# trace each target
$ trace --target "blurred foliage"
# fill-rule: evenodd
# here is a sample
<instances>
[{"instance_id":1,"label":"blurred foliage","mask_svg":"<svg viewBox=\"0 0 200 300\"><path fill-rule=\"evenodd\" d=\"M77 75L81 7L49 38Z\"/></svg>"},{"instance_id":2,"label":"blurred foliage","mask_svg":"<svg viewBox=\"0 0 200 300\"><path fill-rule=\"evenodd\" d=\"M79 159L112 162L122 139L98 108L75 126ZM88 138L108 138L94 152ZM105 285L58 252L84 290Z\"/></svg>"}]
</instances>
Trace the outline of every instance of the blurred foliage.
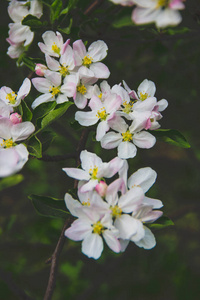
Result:
<instances>
[{"instance_id":1,"label":"blurred foliage","mask_svg":"<svg viewBox=\"0 0 200 300\"><path fill-rule=\"evenodd\" d=\"M130 243L126 252L119 255L113 254L107 247L98 262L90 259L81 254L81 244L67 240L61 256L56 287L53 300L68 299L104 300L119 299L130 300L134 299L143 300L178 300L199 299L200 289L199 281L200 277L200 218L199 185L200 145L198 124L200 107L199 97L200 91L200 44L199 40L200 26L200 1L192 0L186 2L187 9L181 12L184 21L177 27L172 27L162 30L157 30L154 25L138 26L128 23L132 8L123 8L105 0L95 9L85 15L92 0L63 1L43 0L46 12L41 19L42 25L35 20L25 19L37 27L34 43L28 49L26 55L21 58L25 65L20 68L16 68L16 62L5 55L8 45L5 40L8 34L8 23L11 22L7 14L7 0L1 3L2 14L0 31L1 37L0 62L2 70L1 75L1 85L9 86L14 90L18 90L25 76L32 75L27 67L33 68L33 62L44 60L44 56L38 49L37 42L41 41L41 34L47 30L56 30L58 26L65 40L70 37L71 41L81 38L89 44L98 39L104 40L108 45L109 51L105 62L111 70L111 75L108 81L111 85L121 82L123 78L131 88L135 89L146 78L155 82L157 87L156 95L158 99L166 98L169 102L169 107L163 113L164 117L161 121L162 129L169 128L180 130L186 137L192 149L180 148L158 141L154 148L147 150L139 149L137 157L129 161L130 166L129 175L139 168L149 166L156 170L158 174L156 183L147 194L151 197L161 199L164 204L164 212L176 225L160 230L154 228L158 246L151 250L143 250ZM12 186L12 178L3 179L0 184L11 188L1 191L0 212L0 237L1 269L11 274L15 283L35 300L42 299L48 282L49 265L44 262L52 255L62 228L64 221L58 218L44 218L36 213L27 195L32 194L59 199L63 199L65 194L73 185L73 180L67 177L62 168L75 166L75 161L46 162L35 158L42 156L39 142L35 139L28 144L40 151L39 155L31 158L22 171L22 175L17 174L18 186ZM50 112L52 116L59 107L54 103L49 103L47 107L34 110L33 121L37 121L38 130L43 126L42 121L46 116L45 131L49 131L43 151L49 155L62 155L73 152L76 148L81 135L80 126L73 122L76 109L73 105L67 108L62 117L52 122L47 117ZM117 151L102 150L97 142L92 139L95 132L91 131L86 146L88 150L102 156L104 161L109 161ZM0 300L14 300L19 299L2 279L0 283ZM32 94L27 98L26 105L22 103L22 109L27 120L32 117L28 109L37 93L32 86ZM41 130L38 135L38 141L44 141L45 135Z\"/></svg>"}]
</instances>

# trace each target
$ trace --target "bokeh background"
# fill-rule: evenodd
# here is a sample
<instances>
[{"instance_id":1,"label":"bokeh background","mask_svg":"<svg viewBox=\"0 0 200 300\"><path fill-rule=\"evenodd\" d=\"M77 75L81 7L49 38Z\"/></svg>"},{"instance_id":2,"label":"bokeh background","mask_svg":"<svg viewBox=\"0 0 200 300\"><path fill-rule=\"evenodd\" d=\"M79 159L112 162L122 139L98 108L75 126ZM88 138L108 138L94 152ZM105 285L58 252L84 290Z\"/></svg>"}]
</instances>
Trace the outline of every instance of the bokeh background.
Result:
<instances>
[{"instance_id":1,"label":"bokeh background","mask_svg":"<svg viewBox=\"0 0 200 300\"><path fill-rule=\"evenodd\" d=\"M108 55L104 62L110 67L111 75L108 81L111 86L124 80L134 90L146 78L155 82L157 88L156 95L158 99L166 98L170 105L163 113L162 128L176 129L182 132L191 145L190 149L181 148L158 141L153 149L145 150L139 149L137 157L129 160L129 175L139 168L149 166L158 172L157 182L147 194L164 202L163 213L174 221L175 225L161 230L154 231L158 245L153 250L143 250L131 243L124 254L113 254L106 246L101 258L97 261L85 257L81 252L81 244L66 240L60 259L57 282L53 300L71 299L82 300L104 299L127 300L195 300L200 298L200 174L199 170L200 164L200 116L200 2L195 0L186 1L186 10L182 11L183 21L178 27L159 32L153 25L139 27L133 26L120 27L131 13L131 8L116 7L105 1L84 20L80 12L88 7L91 1L83 0L71 14L74 19L74 30L72 34L72 43L79 29L81 38L89 44L98 39L103 39L109 47ZM46 218L38 215L27 195L33 194L44 195L62 199L69 188L73 187L73 180L67 177L62 168L76 165L73 160L57 162L47 162L32 157L20 173L25 179L17 185L1 191L0 202L0 290L0 300L20 300L3 279L6 273L13 277L9 279L11 286L15 284L36 300L42 299L47 285L50 265L44 263L53 252L65 220ZM8 24L10 20L7 13L7 0L1 0L0 34L1 38L0 50L1 86L6 85L17 91L23 80L30 72L27 67L16 68L16 62L6 55L8 44L5 40L8 34ZM56 136L46 153L50 155L65 154L73 151L77 146L81 132L70 127L69 123L74 119L75 107L70 107L66 114L49 129L56 132ZM116 150L110 151L100 149L99 143L92 140L93 134L91 132L86 149L102 155L104 161L108 161L116 155ZM32 57L43 57L36 45L31 51ZM32 86L32 93L27 101L31 102L37 94ZM42 32L38 32L36 40L40 41ZM69 37L63 34L65 40ZM70 22L66 19L66 25Z\"/></svg>"}]
</instances>

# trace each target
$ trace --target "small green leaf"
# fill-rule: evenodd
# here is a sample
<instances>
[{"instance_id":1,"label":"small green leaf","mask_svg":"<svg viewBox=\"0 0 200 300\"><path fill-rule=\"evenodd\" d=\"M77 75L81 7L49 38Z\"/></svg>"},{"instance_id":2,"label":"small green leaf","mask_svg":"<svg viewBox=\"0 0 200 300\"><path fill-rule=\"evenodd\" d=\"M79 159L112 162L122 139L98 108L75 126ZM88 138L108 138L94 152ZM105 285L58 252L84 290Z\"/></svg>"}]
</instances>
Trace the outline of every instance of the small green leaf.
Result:
<instances>
[{"instance_id":1,"label":"small green leaf","mask_svg":"<svg viewBox=\"0 0 200 300\"><path fill-rule=\"evenodd\" d=\"M30 15L28 15L23 19L22 24L23 25L29 26L31 30L32 31L36 31L40 28L45 27L43 26L47 24L45 23L44 23L38 19L38 18L34 16L29 14Z\"/></svg>"},{"instance_id":2,"label":"small green leaf","mask_svg":"<svg viewBox=\"0 0 200 300\"><path fill-rule=\"evenodd\" d=\"M24 178L23 175L19 174L15 175L14 175L1 179L0 182L0 191L1 191L6 188L16 185L23 181Z\"/></svg>"},{"instance_id":3,"label":"small green leaf","mask_svg":"<svg viewBox=\"0 0 200 300\"><path fill-rule=\"evenodd\" d=\"M115 28L119 28L127 26L132 26L134 25L132 19L131 21L131 17L129 14L128 16L124 16L117 20L112 23L112 26Z\"/></svg>"},{"instance_id":4,"label":"small green leaf","mask_svg":"<svg viewBox=\"0 0 200 300\"><path fill-rule=\"evenodd\" d=\"M22 114L22 118L23 122L26 121L31 121L32 119L32 113L31 111L24 100L21 101Z\"/></svg>"},{"instance_id":5,"label":"small green leaf","mask_svg":"<svg viewBox=\"0 0 200 300\"><path fill-rule=\"evenodd\" d=\"M31 137L28 141L28 150L30 154L30 155L34 156L38 158L41 158L42 156L42 145L39 139L35 136L35 135Z\"/></svg>"},{"instance_id":6,"label":"small green leaf","mask_svg":"<svg viewBox=\"0 0 200 300\"><path fill-rule=\"evenodd\" d=\"M42 129L49 125L54 121L62 116L73 103L73 102L68 101L70 102L61 103L63 104L58 104L54 110L49 112L42 120L41 123L41 127Z\"/></svg>"},{"instance_id":7,"label":"small green leaf","mask_svg":"<svg viewBox=\"0 0 200 300\"><path fill-rule=\"evenodd\" d=\"M72 17L70 20L70 23L68 27L62 28L59 26L58 25L58 30L63 33L68 34L70 34L73 21Z\"/></svg>"},{"instance_id":8,"label":"small green leaf","mask_svg":"<svg viewBox=\"0 0 200 300\"><path fill-rule=\"evenodd\" d=\"M170 226L174 225L173 221L167 217L165 216L163 216L157 220L156 219L156 223L148 224L147 223L148 227L153 228L160 229Z\"/></svg>"},{"instance_id":9,"label":"small green leaf","mask_svg":"<svg viewBox=\"0 0 200 300\"><path fill-rule=\"evenodd\" d=\"M43 103L36 107L33 111L33 117L34 121L38 120L38 121L40 120L39 124L40 123L41 125L41 119L56 107L56 101L51 101L53 102Z\"/></svg>"},{"instance_id":10,"label":"small green leaf","mask_svg":"<svg viewBox=\"0 0 200 300\"><path fill-rule=\"evenodd\" d=\"M79 0L69 0L68 6L64 9L61 11L60 15L63 15L68 13L71 9L75 7L78 1Z\"/></svg>"},{"instance_id":11,"label":"small green leaf","mask_svg":"<svg viewBox=\"0 0 200 300\"><path fill-rule=\"evenodd\" d=\"M158 139L168 143L171 144L181 147L186 148L190 148L190 145L185 138L179 131L170 129L160 129L152 131L151 130L151 134L152 134Z\"/></svg>"},{"instance_id":12,"label":"small green leaf","mask_svg":"<svg viewBox=\"0 0 200 300\"><path fill-rule=\"evenodd\" d=\"M42 131L40 139L41 140L43 152L45 152L49 147L53 141L56 136L57 136L55 132L53 131L47 130L49 131L44 130L46 131Z\"/></svg>"},{"instance_id":13,"label":"small green leaf","mask_svg":"<svg viewBox=\"0 0 200 300\"><path fill-rule=\"evenodd\" d=\"M32 60L32 59L24 55L23 57L22 55L22 61L31 71L35 71L35 64Z\"/></svg>"},{"instance_id":14,"label":"small green leaf","mask_svg":"<svg viewBox=\"0 0 200 300\"><path fill-rule=\"evenodd\" d=\"M64 200L61 200L49 197L36 195L30 195L28 198L31 200L37 212L41 215L47 217L59 218L63 218L65 219L71 215L67 209Z\"/></svg>"},{"instance_id":15,"label":"small green leaf","mask_svg":"<svg viewBox=\"0 0 200 300\"><path fill-rule=\"evenodd\" d=\"M51 19L53 23L56 19L60 18L59 17L62 9L62 0L56 0L52 3L51 8Z\"/></svg>"}]
</instances>

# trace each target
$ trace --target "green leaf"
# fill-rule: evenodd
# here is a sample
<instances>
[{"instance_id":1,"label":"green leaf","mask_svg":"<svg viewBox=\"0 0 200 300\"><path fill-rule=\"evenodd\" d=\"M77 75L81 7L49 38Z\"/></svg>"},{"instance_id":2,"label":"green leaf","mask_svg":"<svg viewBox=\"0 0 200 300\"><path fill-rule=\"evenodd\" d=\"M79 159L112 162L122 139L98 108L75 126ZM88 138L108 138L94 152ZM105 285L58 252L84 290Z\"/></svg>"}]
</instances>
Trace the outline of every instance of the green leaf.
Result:
<instances>
[{"instance_id":1,"label":"green leaf","mask_svg":"<svg viewBox=\"0 0 200 300\"><path fill-rule=\"evenodd\" d=\"M31 201L32 201L33 205L38 213L43 216L48 217L59 218L63 218L65 219L71 216L71 215L67 209L65 204L64 200L61 200L49 197L44 196L34 195L33 194L28 197Z\"/></svg>"},{"instance_id":2,"label":"green leaf","mask_svg":"<svg viewBox=\"0 0 200 300\"><path fill-rule=\"evenodd\" d=\"M189 28L185 27L181 27L179 28L169 28L165 30L164 29L164 33L171 35L180 34L188 33L190 30Z\"/></svg>"},{"instance_id":3,"label":"green leaf","mask_svg":"<svg viewBox=\"0 0 200 300\"><path fill-rule=\"evenodd\" d=\"M35 71L35 64L30 57L28 57L24 55L23 57L22 55L22 61L31 71Z\"/></svg>"},{"instance_id":4,"label":"green leaf","mask_svg":"<svg viewBox=\"0 0 200 300\"><path fill-rule=\"evenodd\" d=\"M47 132L46 130L42 132L41 135L40 139L42 143L42 148L44 153L47 149L48 149L51 144L56 136L57 136L55 132L53 131L48 130Z\"/></svg>"},{"instance_id":5,"label":"green leaf","mask_svg":"<svg viewBox=\"0 0 200 300\"><path fill-rule=\"evenodd\" d=\"M179 131L170 129L160 129L152 131L151 130L151 134L152 134L158 139L168 143L171 144L181 147L186 148L190 148L190 145L185 138Z\"/></svg>"},{"instance_id":6,"label":"green leaf","mask_svg":"<svg viewBox=\"0 0 200 300\"><path fill-rule=\"evenodd\" d=\"M52 3L51 8L51 21L53 22L57 19L59 18L62 8L62 0L56 0Z\"/></svg>"},{"instance_id":7,"label":"green leaf","mask_svg":"<svg viewBox=\"0 0 200 300\"><path fill-rule=\"evenodd\" d=\"M0 182L0 191L1 191L6 188L16 185L23 181L24 178L23 175L19 174L15 175L14 175L1 179Z\"/></svg>"},{"instance_id":8,"label":"green leaf","mask_svg":"<svg viewBox=\"0 0 200 300\"><path fill-rule=\"evenodd\" d=\"M78 1L79 0L69 0L68 6L66 8L61 11L60 15L63 15L69 13L70 10L75 7Z\"/></svg>"},{"instance_id":9,"label":"green leaf","mask_svg":"<svg viewBox=\"0 0 200 300\"><path fill-rule=\"evenodd\" d=\"M147 223L148 227L153 228L160 229L170 226L174 225L173 221L167 217L165 216L163 216L157 220L156 219L156 223L148 224Z\"/></svg>"},{"instance_id":10,"label":"green leaf","mask_svg":"<svg viewBox=\"0 0 200 300\"><path fill-rule=\"evenodd\" d=\"M43 129L47 126L49 125L54 121L62 116L73 103L73 102L68 101L70 102L61 103L63 104L58 104L54 110L49 112L42 120L41 123L41 128Z\"/></svg>"},{"instance_id":11,"label":"green leaf","mask_svg":"<svg viewBox=\"0 0 200 300\"><path fill-rule=\"evenodd\" d=\"M39 124L36 125L40 127L42 118L55 108L57 104L56 101L52 101L54 102L43 103L36 107L33 111L33 119L36 123L37 120Z\"/></svg>"},{"instance_id":12,"label":"green leaf","mask_svg":"<svg viewBox=\"0 0 200 300\"><path fill-rule=\"evenodd\" d=\"M34 156L38 158L41 158L42 156L42 145L39 139L35 136L35 135L31 137L28 141L28 150L30 154L30 155Z\"/></svg>"},{"instance_id":13,"label":"green leaf","mask_svg":"<svg viewBox=\"0 0 200 300\"><path fill-rule=\"evenodd\" d=\"M112 23L112 26L115 28L119 28L127 26L132 26L134 25L132 19L131 21L131 17L129 14L128 16L124 16L117 20Z\"/></svg>"},{"instance_id":14,"label":"green leaf","mask_svg":"<svg viewBox=\"0 0 200 300\"><path fill-rule=\"evenodd\" d=\"M72 17L70 20L70 23L68 27L62 28L59 26L58 25L58 30L63 33L68 34L70 34L73 21Z\"/></svg>"},{"instance_id":15,"label":"green leaf","mask_svg":"<svg viewBox=\"0 0 200 300\"><path fill-rule=\"evenodd\" d=\"M22 114L22 118L23 122L26 121L31 121L32 119L32 113L31 111L24 100L21 101Z\"/></svg>"},{"instance_id":16,"label":"green leaf","mask_svg":"<svg viewBox=\"0 0 200 300\"><path fill-rule=\"evenodd\" d=\"M32 15L28 15L23 19L22 24L23 25L25 25L30 27L31 31L37 31L38 29L43 27L46 26L46 22L43 23L41 20L36 17Z\"/></svg>"}]
</instances>

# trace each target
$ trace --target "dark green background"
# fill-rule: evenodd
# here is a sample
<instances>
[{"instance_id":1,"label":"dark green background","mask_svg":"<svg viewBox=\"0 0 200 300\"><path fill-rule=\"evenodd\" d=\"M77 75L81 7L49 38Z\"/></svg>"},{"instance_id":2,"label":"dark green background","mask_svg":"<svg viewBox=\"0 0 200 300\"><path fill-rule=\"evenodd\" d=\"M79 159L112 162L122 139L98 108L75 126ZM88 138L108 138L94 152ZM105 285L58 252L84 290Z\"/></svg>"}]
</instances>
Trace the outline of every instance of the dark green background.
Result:
<instances>
[{"instance_id":1,"label":"dark green background","mask_svg":"<svg viewBox=\"0 0 200 300\"><path fill-rule=\"evenodd\" d=\"M136 158L129 160L129 175L141 167L150 166L159 174L156 182L147 195L163 200L164 205L163 212L174 221L175 226L154 232L157 240L157 246L151 250L140 249L131 243L124 254L114 255L106 246L101 258L97 261L85 257L81 252L81 244L67 240L61 256L57 282L53 300L67 299L88 300L109 299L122 300L189 300L199 299L200 291L200 198L199 194L200 175L199 171L200 161L199 117L200 111L200 2L195 0L186 1L186 10L182 12L183 22L171 32L172 34L157 31L153 25L138 28L134 26L115 29L110 26L111 22L118 22L121 17L131 13L131 9L114 7L106 1L90 17L91 21L83 24L83 20L80 16L81 5L87 7L91 1L82 1L72 15L76 28L82 23L81 38L89 44L98 39L103 39L109 47L108 55L105 61L112 73L108 81L112 86L124 79L131 88L136 89L145 78L154 81L157 87L156 95L158 99L164 98L168 100L170 106L163 113L164 118L160 122L163 128L173 128L181 131L191 144L191 149L178 148L158 141L153 149L145 150L139 149ZM45 162L32 158L21 172L26 179L18 185L1 192L0 205L0 268L7 273L11 273L14 282L36 300L43 299L49 275L49 265L44 264L53 252L63 225L63 220L45 218L37 215L27 195L38 194L63 199L65 192L73 185L73 181L62 171L63 167L75 166L74 161L52 162ZM0 48L1 86L6 85L17 91L23 80L30 72L26 67L16 68L16 62L5 55L8 45L5 40L7 36L9 19L7 12L7 1L3 0L1 4L1 17L0 22L1 44ZM50 128L56 131L57 135L47 153L53 155L72 152L77 146L81 131L76 131L69 126L69 119L73 120L75 108L71 106L66 114ZM116 156L116 151L101 150L98 142L87 142L87 149L95 152L107 161ZM0 284L0 300L19 299L2 280ZM43 57L36 46L30 52L33 57ZM32 93L26 100L30 102L37 93L32 86ZM42 40L39 32L35 40ZM96 24L93 18L101 16ZM72 33L72 42L77 32ZM69 37L63 34L65 40Z\"/></svg>"}]
</instances>

